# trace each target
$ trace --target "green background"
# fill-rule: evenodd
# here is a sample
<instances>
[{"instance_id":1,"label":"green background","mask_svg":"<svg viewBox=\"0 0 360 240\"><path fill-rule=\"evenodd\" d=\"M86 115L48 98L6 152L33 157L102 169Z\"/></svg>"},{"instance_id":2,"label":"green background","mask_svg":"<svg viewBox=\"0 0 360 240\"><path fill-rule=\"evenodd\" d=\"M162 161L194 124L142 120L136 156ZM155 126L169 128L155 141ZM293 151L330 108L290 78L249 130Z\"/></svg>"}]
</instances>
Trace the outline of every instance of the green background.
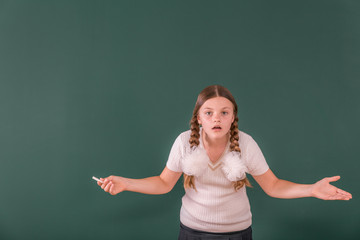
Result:
<instances>
[{"instance_id":1,"label":"green background","mask_svg":"<svg viewBox=\"0 0 360 240\"><path fill-rule=\"evenodd\" d=\"M198 93L209 84L220 84L230 89L237 101L239 108L239 128L252 136L260 146L271 168L279 178L302 183L312 183L326 176L341 175L342 179L334 184L352 193L354 198L350 201L324 201L312 198L288 200L269 198L251 177L254 188L248 190L253 216L254 239L357 239L360 233L359 182L359 170L360 70L360 5L358 0L287 1L267 0L225 1L165 1L0 1L0 238L8 240L29 239L177 239L182 194L182 180L169 194L156 196L127 192L112 196L102 191L91 178L112 175L141 178L159 174L165 166L173 142L178 135L189 128L189 122Z\"/></svg>"}]
</instances>

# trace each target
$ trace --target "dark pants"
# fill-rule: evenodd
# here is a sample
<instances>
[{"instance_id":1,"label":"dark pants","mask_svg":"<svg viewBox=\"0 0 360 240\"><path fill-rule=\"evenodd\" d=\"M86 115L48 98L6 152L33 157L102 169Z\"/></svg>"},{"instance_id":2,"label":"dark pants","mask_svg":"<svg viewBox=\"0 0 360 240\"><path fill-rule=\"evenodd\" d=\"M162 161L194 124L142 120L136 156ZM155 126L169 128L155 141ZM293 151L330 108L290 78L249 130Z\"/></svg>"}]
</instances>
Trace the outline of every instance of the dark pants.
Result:
<instances>
[{"instance_id":1,"label":"dark pants","mask_svg":"<svg viewBox=\"0 0 360 240\"><path fill-rule=\"evenodd\" d=\"M180 230L178 240L217 240L215 239L224 240L252 240L252 231L251 227L241 231L224 233L213 233L196 230L190 228L185 226L181 223L180 224Z\"/></svg>"}]
</instances>

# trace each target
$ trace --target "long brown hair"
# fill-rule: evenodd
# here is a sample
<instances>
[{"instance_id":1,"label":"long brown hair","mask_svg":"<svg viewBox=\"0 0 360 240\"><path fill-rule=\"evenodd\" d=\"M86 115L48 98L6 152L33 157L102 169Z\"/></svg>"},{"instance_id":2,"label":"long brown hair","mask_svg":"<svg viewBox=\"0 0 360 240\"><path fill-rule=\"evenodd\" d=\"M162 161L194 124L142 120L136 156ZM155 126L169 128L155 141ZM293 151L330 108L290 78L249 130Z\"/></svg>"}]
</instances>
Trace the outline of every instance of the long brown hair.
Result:
<instances>
[{"instance_id":1,"label":"long brown hair","mask_svg":"<svg viewBox=\"0 0 360 240\"><path fill-rule=\"evenodd\" d=\"M198 114L199 110L204 103L208 100L215 97L222 97L226 98L232 102L234 110L234 114L235 118L230 128L230 151L242 152L239 146L238 122L237 111L238 111L236 102L229 90L222 86L218 85L211 85L202 90L198 96L193 112L192 117L190 123L191 135L189 141L191 148L199 146L200 142L199 140L200 136L200 126L197 119ZM192 188L196 189L194 176L189 176L184 173L184 188ZM251 187L249 180L245 176L245 179L233 182L234 188L235 190L239 190L241 188L245 185Z\"/></svg>"}]
</instances>

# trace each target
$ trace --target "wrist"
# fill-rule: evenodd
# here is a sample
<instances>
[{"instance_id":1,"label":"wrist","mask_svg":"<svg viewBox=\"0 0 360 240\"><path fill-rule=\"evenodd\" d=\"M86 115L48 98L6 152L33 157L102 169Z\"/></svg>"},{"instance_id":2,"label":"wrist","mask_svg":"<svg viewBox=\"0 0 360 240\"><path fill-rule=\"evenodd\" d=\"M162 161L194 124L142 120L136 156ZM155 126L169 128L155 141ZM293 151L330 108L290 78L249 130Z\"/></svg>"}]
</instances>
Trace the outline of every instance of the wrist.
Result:
<instances>
[{"instance_id":1,"label":"wrist","mask_svg":"<svg viewBox=\"0 0 360 240\"><path fill-rule=\"evenodd\" d=\"M308 197L315 197L313 190L314 188L314 184L309 184L308 187L307 193Z\"/></svg>"},{"instance_id":2,"label":"wrist","mask_svg":"<svg viewBox=\"0 0 360 240\"><path fill-rule=\"evenodd\" d=\"M131 179L123 177L120 177L120 179L122 183L123 187L123 191L132 191L130 190L131 186Z\"/></svg>"}]
</instances>

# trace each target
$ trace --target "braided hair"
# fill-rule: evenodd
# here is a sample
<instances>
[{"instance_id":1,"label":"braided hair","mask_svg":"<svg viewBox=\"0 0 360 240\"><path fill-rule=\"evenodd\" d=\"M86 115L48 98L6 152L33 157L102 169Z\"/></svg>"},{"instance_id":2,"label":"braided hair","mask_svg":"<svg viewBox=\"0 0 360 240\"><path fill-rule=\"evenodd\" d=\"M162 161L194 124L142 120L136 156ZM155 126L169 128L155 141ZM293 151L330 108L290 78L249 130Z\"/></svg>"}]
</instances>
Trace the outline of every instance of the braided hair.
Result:
<instances>
[{"instance_id":1,"label":"braided hair","mask_svg":"<svg viewBox=\"0 0 360 240\"><path fill-rule=\"evenodd\" d=\"M222 86L218 85L213 85L206 88L199 94L193 113L192 117L190 121L190 127L191 133L189 141L191 148L199 146L200 142L199 140L200 136L200 126L197 119L199 109L208 99L216 97L225 97L233 103L234 109L234 113L235 117L233 122L230 128L230 151L242 152L239 146L238 122L237 111L237 105L234 98L228 89ZM195 184L195 180L194 176L190 176L184 173L184 187L196 189ZM238 190L245 185L251 187L249 180L245 176L245 179L233 182L234 189Z\"/></svg>"}]
</instances>

